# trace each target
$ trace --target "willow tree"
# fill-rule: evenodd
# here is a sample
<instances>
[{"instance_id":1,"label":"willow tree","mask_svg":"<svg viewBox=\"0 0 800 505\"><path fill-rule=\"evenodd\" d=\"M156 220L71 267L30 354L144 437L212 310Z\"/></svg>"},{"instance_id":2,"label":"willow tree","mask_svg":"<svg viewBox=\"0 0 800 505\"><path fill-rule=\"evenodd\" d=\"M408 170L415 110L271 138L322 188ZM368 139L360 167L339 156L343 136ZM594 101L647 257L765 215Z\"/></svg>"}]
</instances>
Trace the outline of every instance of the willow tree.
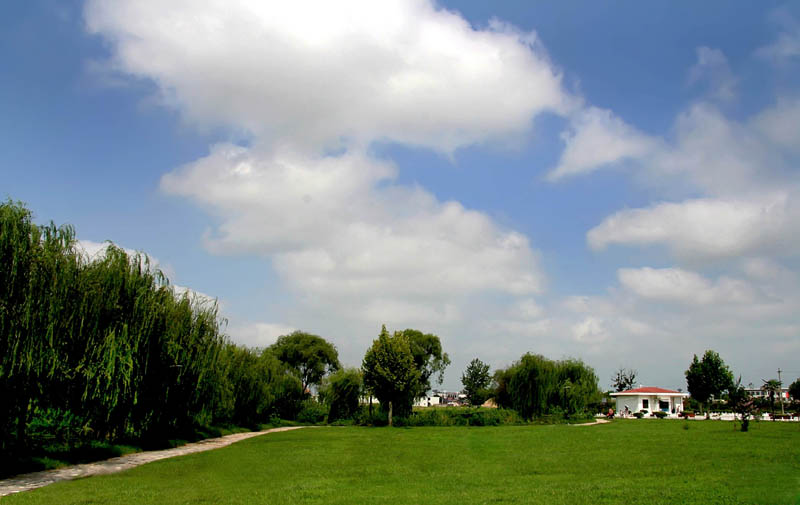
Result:
<instances>
[{"instance_id":1,"label":"willow tree","mask_svg":"<svg viewBox=\"0 0 800 505\"><path fill-rule=\"evenodd\" d=\"M495 373L496 388L495 399L499 406L514 409L523 417L528 418L559 412L568 416L585 413L589 405L598 400L599 394L598 381L593 369L579 360L552 360L540 355L524 354L521 359L508 368Z\"/></svg>"}]
</instances>

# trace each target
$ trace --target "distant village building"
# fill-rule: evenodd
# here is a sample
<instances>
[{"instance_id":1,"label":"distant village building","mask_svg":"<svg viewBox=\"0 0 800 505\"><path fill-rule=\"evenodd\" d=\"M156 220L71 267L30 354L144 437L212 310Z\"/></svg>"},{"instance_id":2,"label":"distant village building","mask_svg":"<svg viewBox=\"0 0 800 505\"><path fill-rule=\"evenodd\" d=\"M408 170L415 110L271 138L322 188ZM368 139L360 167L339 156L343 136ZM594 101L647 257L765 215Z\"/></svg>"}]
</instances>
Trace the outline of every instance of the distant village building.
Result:
<instances>
[{"instance_id":1,"label":"distant village building","mask_svg":"<svg viewBox=\"0 0 800 505\"><path fill-rule=\"evenodd\" d=\"M441 398L438 394L434 393L430 393L425 396L419 398L415 401L414 406L419 407L425 407L438 406L442 403Z\"/></svg>"},{"instance_id":2,"label":"distant village building","mask_svg":"<svg viewBox=\"0 0 800 505\"><path fill-rule=\"evenodd\" d=\"M761 388L755 388L751 385L745 389L746 394L752 398L769 400L769 392ZM775 393L775 401L781 401L785 403L790 402L790 398L788 388L782 388L780 394Z\"/></svg>"},{"instance_id":3,"label":"distant village building","mask_svg":"<svg viewBox=\"0 0 800 505\"><path fill-rule=\"evenodd\" d=\"M655 387L641 387L621 392L610 393L616 400L616 414L621 415L628 413L632 414L636 412L652 413L658 411L664 412L670 415L678 415L683 409L683 399L690 395L687 393Z\"/></svg>"}]
</instances>

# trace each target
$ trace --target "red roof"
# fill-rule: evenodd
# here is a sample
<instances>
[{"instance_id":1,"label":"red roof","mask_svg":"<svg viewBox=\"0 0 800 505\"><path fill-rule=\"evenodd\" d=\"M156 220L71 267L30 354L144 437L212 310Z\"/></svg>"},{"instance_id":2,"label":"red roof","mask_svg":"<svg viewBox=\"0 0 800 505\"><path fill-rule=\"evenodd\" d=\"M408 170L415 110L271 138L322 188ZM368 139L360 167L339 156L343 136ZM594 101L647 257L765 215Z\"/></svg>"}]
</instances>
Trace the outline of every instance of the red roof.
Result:
<instances>
[{"instance_id":1,"label":"red roof","mask_svg":"<svg viewBox=\"0 0 800 505\"><path fill-rule=\"evenodd\" d=\"M623 391L623 393L630 393L651 394L668 393L677 394L681 394L680 392L656 387L642 387L640 388Z\"/></svg>"}]
</instances>

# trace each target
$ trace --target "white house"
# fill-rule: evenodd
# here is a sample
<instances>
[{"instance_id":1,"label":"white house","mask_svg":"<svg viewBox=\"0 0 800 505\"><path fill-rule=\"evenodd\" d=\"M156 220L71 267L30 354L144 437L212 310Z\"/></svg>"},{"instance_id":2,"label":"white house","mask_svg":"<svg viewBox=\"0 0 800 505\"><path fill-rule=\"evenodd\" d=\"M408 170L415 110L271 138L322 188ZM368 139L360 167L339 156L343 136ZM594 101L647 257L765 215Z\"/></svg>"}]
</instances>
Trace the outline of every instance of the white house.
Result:
<instances>
[{"instance_id":1,"label":"white house","mask_svg":"<svg viewBox=\"0 0 800 505\"><path fill-rule=\"evenodd\" d=\"M416 399L414 405L414 406L419 407L423 407L438 406L441 402L441 397L437 394L431 394Z\"/></svg>"},{"instance_id":2,"label":"white house","mask_svg":"<svg viewBox=\"0 0 800 505\"><path fill-rule=\"evenodd\" d=\"M616 410L617 414L624 414L627 407L627 412L632 414L636 412L644 411L650 413L657 411L661 411L671 415L676 415L682 411L683 398L687 398L690 394L656 387L642 387L616 393L611 393L611 396L616 398Z\"/></svg>"}]
</instances>

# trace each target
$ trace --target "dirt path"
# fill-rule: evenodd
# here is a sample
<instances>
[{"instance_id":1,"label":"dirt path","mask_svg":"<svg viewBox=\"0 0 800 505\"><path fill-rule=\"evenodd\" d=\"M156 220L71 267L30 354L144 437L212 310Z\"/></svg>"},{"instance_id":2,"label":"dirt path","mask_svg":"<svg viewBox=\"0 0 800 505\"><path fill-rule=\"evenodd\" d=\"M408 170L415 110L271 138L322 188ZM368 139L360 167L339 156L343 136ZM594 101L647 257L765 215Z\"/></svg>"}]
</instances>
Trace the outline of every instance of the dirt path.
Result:
<instances>
[{"instance_id":1,"label":"dirt path","mask_svg":"<svg viewBox=\"0 0 800 505\"><path fill-rule=\"evenodd\" d=\"M216 438L208 439L178 447L164 450L140 452L102 461L78 465L52 470L24 474L0 481L0 497L45 486L56 482L97 475L115 473L151 462L167 458L225 447L238 441L270 433L298 429L303 427L282 427L256 432L239 433Z\"/></svg>"},{"instance_id":2,"label":"dirt path","mask_svg":"<svg viewBox=\"0 0 800 505\"><path fill-rule=\"evenodd\" d=\"M573 424L570 425L572 426L591 426L601 424L609 423L610 421L606 419L598 419L594 421L589 423Z\"/></svg>"}]
</instances>

